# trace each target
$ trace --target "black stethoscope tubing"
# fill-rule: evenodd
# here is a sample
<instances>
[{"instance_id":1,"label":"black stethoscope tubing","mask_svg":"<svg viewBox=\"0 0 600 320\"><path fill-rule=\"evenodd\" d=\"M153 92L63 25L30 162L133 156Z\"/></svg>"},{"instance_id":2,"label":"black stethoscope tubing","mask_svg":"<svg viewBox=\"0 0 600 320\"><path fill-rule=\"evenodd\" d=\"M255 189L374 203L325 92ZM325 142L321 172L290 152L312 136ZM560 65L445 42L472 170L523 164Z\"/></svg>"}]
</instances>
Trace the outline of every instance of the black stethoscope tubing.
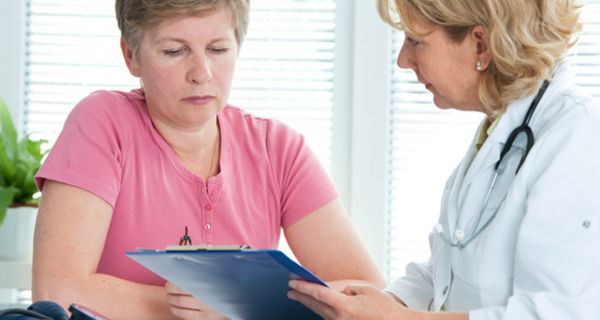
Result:
<instances>
[{"instance_id":1,"label":"black stethoscope tubing","mask_svg":"<svg viewBox=\"0 0 600 320\"><path fill-rule=\"evenodd\" d=\"M490 225L498 213L498 209L489 217L481 227L479 227L483 213L488 203L488 201L496 183L499 174L504 170L503 161L508 153L511 149L517 137L522 133L526 135L526 147L522 154L521 159L515 173L516 175L524 162L535 141L533 132L529 125L531 118L549 85L549 81L545 80L542 84L537 94L530 105L524 118L521 124L511 131L501 151L499 160L497 162L494 169L494 176L483 201L481 211L471 229L471 231L466 239L464 237L454 242L449 237L444 234L443 227L439 222L434 230L446 244L452 247L456 247L462 250L465 247Z\"/></svg>"},{"instance_id":2,"label":"black stethoscope tubing","mask_svg":"<svg viewBox=\"0 0 600 320\"><path fill-rule=\"evenodd\" d=\"M495 170L499 170L498 169L505 156L512 147L514 142L518 136L518 135L522 133L526 135L526 146L516 171L518 173L535 141L533 132L529 125L532 116L536 108L543 96L549 84L549 80L545 80L539 90L532 102L523 120L523 122L510 133L501 151L499 159L495 166Z\"/></svg>"}]
</instances>

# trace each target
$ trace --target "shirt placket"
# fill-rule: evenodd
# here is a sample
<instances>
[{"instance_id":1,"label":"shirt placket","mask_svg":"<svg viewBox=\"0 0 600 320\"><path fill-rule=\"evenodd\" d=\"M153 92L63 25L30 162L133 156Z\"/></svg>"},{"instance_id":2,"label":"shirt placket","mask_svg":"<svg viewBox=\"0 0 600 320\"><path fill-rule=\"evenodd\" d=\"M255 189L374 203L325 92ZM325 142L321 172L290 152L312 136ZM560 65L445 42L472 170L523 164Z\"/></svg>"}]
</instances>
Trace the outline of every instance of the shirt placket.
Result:
<instances>
[{"instance_id":1,"label":"shirt placket","mask_svg":"<svg viewBox=\"0 0 600 320\"><path fill-rule=\"evenodd\" d=\"M215 221L214 217L215 213L215 201L218 196L218 191L216 187L208 184L203 184L200 190L200 206L202 210L203 224L202 229L204 243L209 245L214 244Z\"/></svg>"}]
</instances>

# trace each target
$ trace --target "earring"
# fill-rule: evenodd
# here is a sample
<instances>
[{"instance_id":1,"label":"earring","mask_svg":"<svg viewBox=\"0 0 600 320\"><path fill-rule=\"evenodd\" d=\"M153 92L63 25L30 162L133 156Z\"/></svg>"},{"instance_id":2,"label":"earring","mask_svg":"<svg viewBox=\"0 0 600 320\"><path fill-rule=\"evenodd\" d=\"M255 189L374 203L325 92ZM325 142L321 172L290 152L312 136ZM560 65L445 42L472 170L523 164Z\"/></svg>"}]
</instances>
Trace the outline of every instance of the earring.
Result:
<instances>
[{"instance_id":1,"label":"earring","mask_svg":"<svg viewBox=\"0 0 600 320\"><path fill-rule=\"evenodd\" d=\"M476 70L479 71L483 71L483 67L481 62L479 61L477 61L476 64Z\"/></svg>"}]
</instances>

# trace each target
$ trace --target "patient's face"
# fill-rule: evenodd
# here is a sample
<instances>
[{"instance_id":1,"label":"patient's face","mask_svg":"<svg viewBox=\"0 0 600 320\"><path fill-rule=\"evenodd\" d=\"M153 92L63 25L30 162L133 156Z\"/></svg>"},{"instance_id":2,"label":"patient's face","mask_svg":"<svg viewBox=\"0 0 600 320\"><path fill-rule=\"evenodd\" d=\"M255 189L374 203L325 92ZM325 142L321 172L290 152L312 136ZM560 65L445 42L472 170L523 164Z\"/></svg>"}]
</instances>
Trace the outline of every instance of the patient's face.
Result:
<instances>
[{"instance_id":1,"label":"patient's face","mask_svg":"<svg viewBox=\"0 0 600 320\"><path fill-rule=\"evenodd\" d=\"M210 15L201 17L194 16L170 18L155 27L145 31L140 46L138 59L134 60L132 73L141 78L150 114L153 120L179 129L192 130L215 118L216 114L225 106L229 96L238 50L231 14L228 9L221 9Z\"/></svg>"}]
</instances>

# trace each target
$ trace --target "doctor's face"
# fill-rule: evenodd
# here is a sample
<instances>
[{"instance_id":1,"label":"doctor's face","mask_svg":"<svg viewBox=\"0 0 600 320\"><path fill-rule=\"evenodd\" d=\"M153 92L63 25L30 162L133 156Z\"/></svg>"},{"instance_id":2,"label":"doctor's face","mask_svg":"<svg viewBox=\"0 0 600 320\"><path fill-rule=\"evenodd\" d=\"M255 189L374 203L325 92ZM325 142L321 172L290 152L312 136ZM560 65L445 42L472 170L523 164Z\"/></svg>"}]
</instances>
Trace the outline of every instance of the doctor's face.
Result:
<instances>
[{"instance_id":1,"label":"doctor's face","mask_svg":"<svg viewBox=\"0 0 600 320\"><path fill-rule=\"evenodd\" d=\"M214 121L217 114L228 101L236 61L238 54L238 50L231 13L228 9L220 9L207 16L189 16L168 18L156 27L145 30L137 56L133 56L126 43L121 43L130 72L135 76L140 77L145 95L149 113L153 121L183 130L195 130L209 121Z\"/></svg>"},{"instance_id":2,"label":"doctor's face","mask_svg":"<svg viewBox=\"0 0 600 320\"><path fill-rule=\"evenodd\" d=\"M462 110L482 110L483 106L478 96L478 86L481 74L476 69L478 47L476 42L469 33L462 42L457 42L449 37L441 27L434 25L415 15L411 15L410 24L416 34L405 32L405 39L397 59L397 66L412 69L420 82L424 84L426 89L432 92L435 105L442 109L451 108Z\"/></svg>"}]
</instances>

